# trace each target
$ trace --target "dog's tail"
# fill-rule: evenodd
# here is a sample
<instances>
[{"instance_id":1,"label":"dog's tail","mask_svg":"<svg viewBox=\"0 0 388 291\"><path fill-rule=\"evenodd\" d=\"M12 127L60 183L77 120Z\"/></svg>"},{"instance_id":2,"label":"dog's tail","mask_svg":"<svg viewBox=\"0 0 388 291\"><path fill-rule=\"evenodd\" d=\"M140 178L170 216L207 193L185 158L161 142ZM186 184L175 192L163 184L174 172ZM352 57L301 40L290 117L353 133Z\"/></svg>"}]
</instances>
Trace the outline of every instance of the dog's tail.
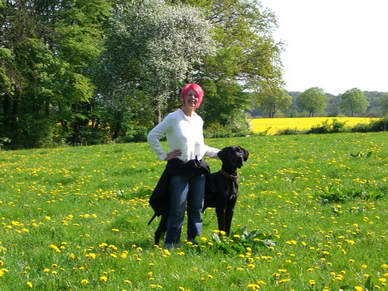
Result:
<instances>
[{"instance_id":1,"label":"dog's tail","mask_svg":"<svg viewBox=\"0 0 388 291\"><path fill-rule=\"evenodd\" d=\"M156 217L158 215L155 213L150 220L147 225L148 227L152 222Z\"/></svg>"}]
</instances>

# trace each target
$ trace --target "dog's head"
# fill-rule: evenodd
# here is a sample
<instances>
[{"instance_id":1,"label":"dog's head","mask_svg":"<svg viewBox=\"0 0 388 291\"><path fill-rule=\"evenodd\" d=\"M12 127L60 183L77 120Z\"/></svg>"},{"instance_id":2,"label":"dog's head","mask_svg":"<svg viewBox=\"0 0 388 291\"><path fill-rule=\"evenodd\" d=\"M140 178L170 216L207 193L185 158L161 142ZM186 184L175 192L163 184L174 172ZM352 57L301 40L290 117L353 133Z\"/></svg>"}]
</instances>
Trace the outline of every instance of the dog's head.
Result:
<instances>
[{"instance_id":1,"label":"dog's head","mask_svg":"<svg viewBox=\"0 0 388 291\"><path fill-rule=\"evenodd\" d=\"M243 148L239 146L227 146L229 147L225 147L217 154L220 159L225 167L229 169L234 169L241 168L243 164L243 162L247 160L249 156L249 152Z\"/></svg>"}]
</instances>

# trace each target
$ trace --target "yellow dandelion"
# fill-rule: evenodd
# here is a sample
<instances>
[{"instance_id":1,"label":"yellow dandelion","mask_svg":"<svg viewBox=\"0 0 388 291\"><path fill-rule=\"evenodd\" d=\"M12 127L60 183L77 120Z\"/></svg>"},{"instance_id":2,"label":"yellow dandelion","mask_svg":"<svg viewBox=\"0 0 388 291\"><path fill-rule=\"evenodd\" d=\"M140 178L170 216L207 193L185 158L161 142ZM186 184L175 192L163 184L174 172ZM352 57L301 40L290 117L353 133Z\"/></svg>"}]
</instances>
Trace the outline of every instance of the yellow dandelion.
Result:
<instances>
[{"instance_id":1,"label":"yellow dandelion","mask_svg":"<svg viewBox=\"0 0 388 291\"><path fill-rule=\"evenodd\" d=\"M7 274L8 270L4 268L3 268L1 269L0 270L0 277L4 276L5 274L6 272Z\"/></svg>"},{"instance_id":2,"label":"yellow dandelion","mask_svg":"<svg viewBox=\"0 0 388 291\"><path fill-rule=\"evenodd\" d=\"M103 282L107 282L108 281L108 277L106 276L100 276L99 279L99 281Z\"/></svg>"},{"instance_id":3,"label":"yellow dandelion","mask_svg":"<svg viewBox=\"0 0 388 291\"><path fill-rule=\"evenodd\" d=\"M92 259L96 259L97 255L94 253L89 253L85 255L86 257Z\"/></svg>"},{"instance_id":4,"label":"yellow dandelion","mask_svg":"<svg viewBox=\"0 0 388 291\"><path fill-rule=\"evenodd\" d=\"M309 280L308 282L310 286L315 286L316 285L316 281L314 280Z\"/></svg>"},{"instance_id":5,"label":"yellow dandelion","mask_svg":"<svg viewBox=\"0 0 388 291\"><path fill-rule=\"evenodd\" d=\"M85 279L82 279L81 282L82 285L86 285L89 284L89 280Z\"/></svg>"},{"instance_id":6,"label":"yellow dandelion","mask_svg":"<svg viewBox=\"0 0 388 291\"><path fill-rule=\"evenodd\" d=\"M340 274L337 274L334 279L334 280L341 281L344 279L344 276Z\"/></svg>"},{"instance_id":7,"label":"yellow dandelion","mask_svg":"<svg viewBox=\"0 0 388 291\"><path fill-rule=\"evenodd\" d=\"M61 251L56 245L52 244L51 245L50 243L49 248L54 250L56 252L61 252Z\"/></svg>"},{"instance_id":8,"label":"yellow dandelion","mask_svg":"<svg viewBox=\"0 0 388 291\"><path fill-rule=\"evenodd\" d=\"M249 264L248 263L247 268L251 270L255 268L255 265L253 264Z\"/></svg>"},{"instance_id":9,"label":"yellow dandelion","mask_svg":"<svg viewBox=\"0 0 388 291\"><path fill-rule=\"evenodd\" d=\"M249 289L256 290L260 289L260 286L257 284L248 284L247 287Z\"/></svg>"},{"instance_id":10,"label":"yellow dandelion","mask_svg":"<svg viewBox=\"0 0 388 291\"><path fill-rule=\"evenodd\" d=\"M131 284L132 282L132 281L125 279L127 280L123 280L123 282L127 284Z\"/></svg>"},{"instance_id":11,"label":"yellow dandelion","mask_svg":"<svg viewBox=\"0 0 388 291\"><path fill-rule=\"evenodd\" d=\"M259 280L255 282L259 285L266 285L266 282L263 280Z\"/></svg>"},{"instance_id":12,"label":"yellow dandelion","mask_svg":"<svg viewBox=\"0 0 388 291\"><path fill-rule=\"evenodd\" d=\"M32 282L28 281L26 284L29 288L33 288L33 286Z\"/></svg>"}]
</instances>

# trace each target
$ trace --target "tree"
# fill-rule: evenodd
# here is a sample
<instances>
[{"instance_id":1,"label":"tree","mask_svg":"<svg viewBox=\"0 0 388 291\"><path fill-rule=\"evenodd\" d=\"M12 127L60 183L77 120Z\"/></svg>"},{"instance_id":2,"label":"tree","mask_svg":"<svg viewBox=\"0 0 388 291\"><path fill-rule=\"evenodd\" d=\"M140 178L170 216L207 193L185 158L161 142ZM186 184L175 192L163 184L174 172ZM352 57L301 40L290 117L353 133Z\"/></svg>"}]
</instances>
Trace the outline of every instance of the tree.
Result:
<instances>
[{"instance_id":1,"label":"tree","mask_svg":"<svg viewBox=\"0 0 388 291\"><path fill-rule=\"evenodd\" d=\"M323 90L323 89L317 87L313 87L313 88L308 89L303 92L298 96L297 100L297 104L300 110L303 111L307 111L309 115L309 117L313 117L316 114L324 110L326 106L326 95Z\"/></svg>"},{"instance_id":2,"label":"tree","mask_svg":"<svg viewBox=\"0 0 388 291\"><path fill-rule=\"evenodd\" d=\"M281 83L281 69L280 54L281 44L274 41L272 37L273 30L276 25L275 17L269 10L265 9L256 1L233 0L172 0L168 2L189 4L203 9L206 17L213 25L214 38L217 44L217 49L214 55L205 57L203 63L197 66L191 73L193 79L204 86L207 105L202 110L206 126L213 122L218 122L224 125L230 124L234 119L242 118L241 110L247 109L251 102L249 91L255 91L264 82L268 81ZM236 95L242 98L239 109L236 105ZM225 117L217 119L221 115ZM228 89L224 88L226 83ZM214 115L214 111L219 114Z\"/></svg>"},{"instance_id":3,"label":"tree","mask_svg":"<svg viewBox=\"0 0 388 291\"><path fill-rule=\"evenodd\" d=\"M141 98L147 96L143 106L147 106L151 103L157 110L155 121L160 122L163 111L166 107L172 92L176 92L181 82L188 79L188 74L193 68L194 63L199 63L204 56L210 54L214 51L214 43L210 32L211 24L203 18L199 9L187 6L170 6L155 0L142 2L134 1L121 7L112 19L108 28L106 47L101 64L103 76L100 90L106 100L121 110L133 110L135 106L141 102Z\"/></svg>"},{"instance_id":4,"label":"tree","mask_svg":"<svg viewBox=\"0 0 388 291\"><path fill-rule=\"evenodd\" d=\"M279 110L284 112L291 106L292 102L292 96L288 95L287 91L273 84L269 83L262 83L262 85L258 92L256 96L256 104L262 111L266 113L268 117L273 118Z\"/></svg>"},{"instance_id":5,"label":"tree","mask_svg":"<svg viewBox=\"0 0 388 291\"><path fill-rule=\"evenodd\" d=\"M362 91L356 88L354 88L347 91L341 95L340 106L343 111L350 114L353 117L356 113L360 114L364 113L367 109L369 103L364 94Z\"/></svg>"},{"instance_id":6,"label":"tree","mask_svg":"<svg viewBox=\"0 0 388 291\"><path fill-rule=\"evenodd\" d=\"M383 94L380 98L380 109L382 114L386 116L387 114L388 116L388 93Z\"/></svg>"},{"instance_id":7,"label":"tree","mask_svg":"<svg viewBox=\"0 0 388 291\"><path fill-rule=\"evenodd\" d=\"M110 6L108 0L78 0L58 1L50 0L44 1L34 0L18 1L6 1L0 8L0 84L1 88L0 97L0 122L1 126L0 135L10 138L14 145L31 146L43 145L50 137L56 125L72 105L89 99L93 96L94 86L91 81L89 73L89 66L95 61L101 50L102 28L101 24L108 15Z\"/></svg>"},{"instance_id":8,"label":"tree","mask_svg":"<svg viewBox=\"0 0 388 291\"><path fill-rule=\"evenodd\" d=\"M340 100L339 96L330 94L326 94L327 96L327 103L326 110L327 116L334 117L339 115L340 111L340 109L339 104Z\"/></svg>"}]
</instances>

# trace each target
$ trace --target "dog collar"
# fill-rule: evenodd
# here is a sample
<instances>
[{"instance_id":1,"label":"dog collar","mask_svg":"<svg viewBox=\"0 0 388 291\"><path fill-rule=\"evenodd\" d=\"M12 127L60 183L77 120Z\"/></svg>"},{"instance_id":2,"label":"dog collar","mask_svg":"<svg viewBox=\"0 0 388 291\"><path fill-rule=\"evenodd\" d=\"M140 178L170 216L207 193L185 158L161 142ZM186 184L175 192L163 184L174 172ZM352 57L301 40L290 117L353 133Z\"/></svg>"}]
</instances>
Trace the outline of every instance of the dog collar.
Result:
<instances>
[{"instance_id":1,"label":"dog collar","mask_svg":"<svg viewBox=\"0 0 388 291\"><path fill-rule=\"evenodd\" d=\"M234 175L231 174L222 169L220 170L222 171L220 171L222 175L226 178L235 182L239 181L238 180L238 174Z\"/></svg>"}]
</instances>

